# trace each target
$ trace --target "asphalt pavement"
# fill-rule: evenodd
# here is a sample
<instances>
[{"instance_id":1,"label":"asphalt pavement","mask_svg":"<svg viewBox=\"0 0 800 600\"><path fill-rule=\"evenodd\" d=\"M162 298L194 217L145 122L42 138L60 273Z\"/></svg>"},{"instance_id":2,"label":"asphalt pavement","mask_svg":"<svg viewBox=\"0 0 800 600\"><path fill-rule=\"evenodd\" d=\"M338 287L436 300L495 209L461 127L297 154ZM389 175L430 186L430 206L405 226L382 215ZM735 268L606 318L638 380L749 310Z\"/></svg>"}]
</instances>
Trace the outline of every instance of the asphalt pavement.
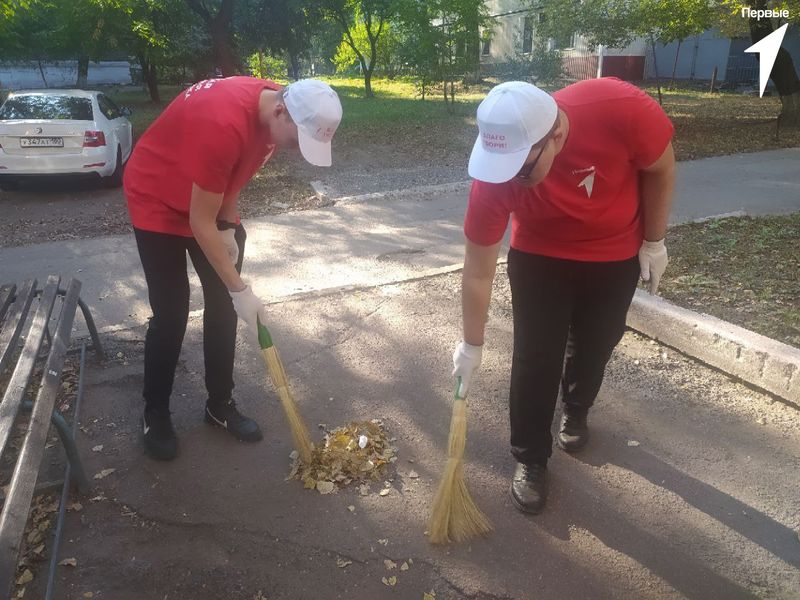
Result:
<instances>
[{"instance_id":1,"label":"asphalt pavement","mask_svg":"<svg viewBox=\"0 0 800 600\"><path fill-rule=\"evenodd\" d=\"M414 282L282 303L270 308L273 332L299 406L317 441L321 438L320 423L330 429L354 420L381 418L398 448L398 461L362 495L355 486L326 497L287 478L291 440L259 354L242 335L237 351L236 396L242 409L262 423L266 440L254 445L241 444L202 422L203 390L200 318L192 318L177 376L172 408L181 446L180 458L165 465L144 457L139 434L142 328L107 336L112 361L104 367L89 364L80 443L90 474L117 469L99 481L79 512L69 512L60 559L76 558L77 568L60 567L57 598L129 600L421 599L433 591L437 600L587 598L729 600L744 598L796 598L800 585L800 512L796 501L800 460L800 422L796 411L658 345L628 333L616 351L590 421L592 437L585 451L572 457L556 449L550 463L550 499L543 515L525 516L513 507L507 491L514 464L510 454L507 404L512 328L507 278L498 274L483 366L471 392L466 467L469 488L496 528L488 538L448 547L431 547L425 535L426 521L444 459L450 410L450 353L459 335L456 273ZM38 597L38 578L29 588L30 597ZM377 494L388 484L388 496Z\"/></svg>"}]
</instances>

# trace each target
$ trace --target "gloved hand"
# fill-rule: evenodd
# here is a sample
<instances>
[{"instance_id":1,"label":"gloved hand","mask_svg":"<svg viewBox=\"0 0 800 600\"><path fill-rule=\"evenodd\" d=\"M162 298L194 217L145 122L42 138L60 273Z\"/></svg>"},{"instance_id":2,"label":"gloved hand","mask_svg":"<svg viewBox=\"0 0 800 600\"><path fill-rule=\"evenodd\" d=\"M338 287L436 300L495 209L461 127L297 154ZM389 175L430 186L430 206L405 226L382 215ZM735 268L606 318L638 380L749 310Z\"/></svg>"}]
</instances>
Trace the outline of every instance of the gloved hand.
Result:
<instances>
[{"instance_id":1,"label":"gloved hand","mask_svg":"<svg viewBox=\"0 0 800 600\"><path fill-rule=\"evenodd\" d=\"M468 392L472 376L475 370L480 366L482 355L482 346L474 346L462 341L457 345L453 355L453 363L454 365L453 376L460 379L460 386L456 394L461 398L465 398Z\"/></svg>"},{"instance_id":2,"label":"gloved hand","mask_svg":"<svg viewBox=\"0 0 800 600\"><path fill-rule=\"evenodd\" d=\"M668 264L668 255L664 239L658 241L652 242L645 240L642 245L638 255L640 264L642 281L649 282L648 290L650 294L656 294L661 278Z\"/></svg>"},{"instance_id":3,"label":"gloved hand","mask_svg":"<svg viewBox=\"0 0 800 600\"><path fill-rule=\"evenodd\" d=\"M263 303L252 291L249 285L239 292L229 291L236 312L239 318L246 322L253 334L257 336L257 318L264 324L267 322L265 309Z\"/></svg>"},{"instance_id":4,"label":"gloved hand","mask_svg":"<svg viewBox=\"0 0 800 600\"><path fill-rule=\"evenodd\" d=\"M233 264L236 265L239 257L239 247L235 239L235 229L227 229L219 232L221 236L229 256Z\"/></svg>"}]
</instances>

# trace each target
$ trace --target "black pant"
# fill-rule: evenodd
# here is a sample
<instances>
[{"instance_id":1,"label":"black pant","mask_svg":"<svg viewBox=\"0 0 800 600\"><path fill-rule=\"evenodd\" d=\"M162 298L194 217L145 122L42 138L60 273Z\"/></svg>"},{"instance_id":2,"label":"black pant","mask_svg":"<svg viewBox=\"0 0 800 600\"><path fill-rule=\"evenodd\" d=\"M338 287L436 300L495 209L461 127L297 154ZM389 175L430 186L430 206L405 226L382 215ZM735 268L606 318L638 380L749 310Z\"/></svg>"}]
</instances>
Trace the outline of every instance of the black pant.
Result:
<instances>
[{"instance_id":1,"label":"black pant","mask_svg":"<svg viewBox=\"0 0 800 600\"><path fill-rule=\"evenodd\" d=\"M640 273L638 257L612 262L585 262L551 258L511 249L508 256L508 272L512 293L514 340L510 396L511 441L512 453L518 461L528 464L546 462L552 452L552 422L560 386L566 411L586 412L592 405L600 388L608 360L624 332L627 314Z\"/></svg>"},{"instance_id":2,"label":"black pant","mask_svg":"<svg viewBox=\"0 0 800 600\"><path fill-rule=\"evenodd\" d=\"M202 284L204 303L203 326L205 381L210 403L222 403L230 399L233 388L233 370L237 317L229 294L226 287L213 268L195 239L135 229L135 236L148 288L149 300L153 315L150 319L145 342L144 389L143 393L147 410L168 410L175 372L188 320L190 294L186 257L187 251ZM236 269L241 272L246 233L240 224L234 234L240 250Z\"/></svg>"}]
</instances>

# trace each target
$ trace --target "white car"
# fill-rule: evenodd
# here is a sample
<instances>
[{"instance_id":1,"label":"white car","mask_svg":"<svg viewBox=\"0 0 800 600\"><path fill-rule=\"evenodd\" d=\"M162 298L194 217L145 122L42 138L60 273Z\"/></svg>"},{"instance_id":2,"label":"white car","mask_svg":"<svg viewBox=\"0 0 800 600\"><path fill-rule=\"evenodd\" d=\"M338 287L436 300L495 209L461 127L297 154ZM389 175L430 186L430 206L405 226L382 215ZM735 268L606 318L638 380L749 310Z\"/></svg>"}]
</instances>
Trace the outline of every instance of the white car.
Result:
<instances>
[{"instance_id":1,"label":"white car","mask_svg":"<svg viewBox=\"0 0 800 600\"><path fill-rule=\"evenodd\" d=\"M130 109L120 108L102 92L77 90L13 91L0 108L0 189L14 189L23 178L59 174L80 174L103 178L112 188L121 185L124 165L132 152L132 129L129 119Z\"/></svg>"}]
</instances>

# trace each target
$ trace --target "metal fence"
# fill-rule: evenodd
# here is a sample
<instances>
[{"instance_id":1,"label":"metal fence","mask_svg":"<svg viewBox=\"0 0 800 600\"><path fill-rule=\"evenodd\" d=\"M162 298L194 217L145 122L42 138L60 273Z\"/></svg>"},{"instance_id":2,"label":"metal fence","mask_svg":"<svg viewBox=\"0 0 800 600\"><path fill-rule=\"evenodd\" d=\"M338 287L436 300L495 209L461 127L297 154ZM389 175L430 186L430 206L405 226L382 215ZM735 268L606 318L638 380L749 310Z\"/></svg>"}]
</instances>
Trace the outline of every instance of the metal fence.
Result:
<instances>
[{"instance_id":1,"label":"metal fence","mask_svg":"<svg viewBox=\"0 0 800 600\"><path fill-rule=\"evenodd\" d=\"M734 88L742 86L754 86L758 84L759 74L759 65L758 60L755 55L751 54L729 55L725 77L724 87Z\"/></svg>"}]
</instances>

